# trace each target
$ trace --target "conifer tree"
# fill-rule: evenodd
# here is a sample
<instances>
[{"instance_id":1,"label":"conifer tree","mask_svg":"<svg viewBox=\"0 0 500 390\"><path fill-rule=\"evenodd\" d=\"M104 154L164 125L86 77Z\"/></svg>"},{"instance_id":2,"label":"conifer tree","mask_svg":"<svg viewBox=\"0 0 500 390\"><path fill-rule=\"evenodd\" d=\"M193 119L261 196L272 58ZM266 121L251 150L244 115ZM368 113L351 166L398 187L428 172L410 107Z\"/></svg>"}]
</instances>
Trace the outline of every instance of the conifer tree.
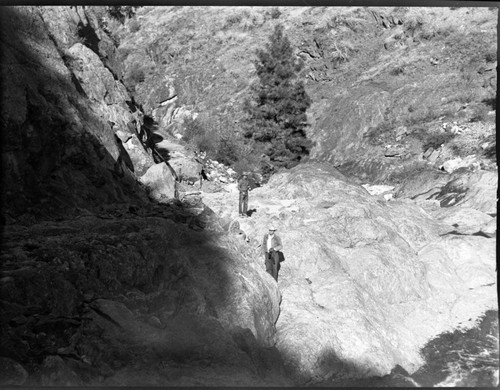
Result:
<instances>
[{"instance_id":1,"label":"conifer tree","mask_svg":"<svg viewBox=\"0 0 500 390\"><path fill-rule=\"evenodd\" d=\"M270 158L271 164L275 167L293 167L305 156L309 154L309 150L312 144L306 137L306 110L310 107L311 101L305 90L303 82L298 79L298 74L304 65L301 61L294 58L293 51L289 39L284 35L282 25L277 25L264 49L256 50L257 59L254 63L259 80L253 85L253 100L247 102L245 109L247 113L247 119L243 125L245 137L253 139L258 144L262 146L264 152Z\"/></svg>"}]
</instances>

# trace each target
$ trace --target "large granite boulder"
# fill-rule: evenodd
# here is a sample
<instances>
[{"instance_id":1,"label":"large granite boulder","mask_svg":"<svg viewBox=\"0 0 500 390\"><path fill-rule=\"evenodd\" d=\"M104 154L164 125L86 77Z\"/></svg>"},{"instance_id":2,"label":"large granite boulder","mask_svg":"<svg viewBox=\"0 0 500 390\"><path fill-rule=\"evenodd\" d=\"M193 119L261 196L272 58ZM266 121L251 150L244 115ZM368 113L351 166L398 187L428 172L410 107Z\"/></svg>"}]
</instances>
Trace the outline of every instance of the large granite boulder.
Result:
<instances>
[{"instance_id":1,"label":"large granite boulder","mask_svg":"<svg viewBox=\"0 0 500 390\"><path fill-rule=\"evenodd\" d=\"M419 350L433 337L444 331L466 324L490 308L496 308L494 238L443 235L455 228L434 218L413 202L398 201L384 202L372 196L362 187L349 182L331 166L319 164L304 164L286 172L273 176L267 186L251 191L249 197L250 218L239 219L240 228L258 254L262 237L270 223L277 225L277 233L283 239L285 260L282 266L278 283L283 298L277 328L277 347L283 355L288 368L297 380L312 381L387 374L398 364L411 374L423 363ZM226 193L204 194L204 201L224 218L237 218L237 191Z\"/></svg>"},{"instance_id":2,"label":"large granite boulder","mask_svg":"<svg viewBox=\"0 0 500 390\"><path fill-rule=\"evenodd\" d=\"M140 177L140 181L148 188L149 194L152 198L158 201L174 198L175 196L175 179L172 174L170 169L165 162L151 166L144 175Z\"/></svg>"},{"instance_id":3,"label":"large granite boulder","mask_svg":"<svg viewBox=\"0 0 500 390\"><path fill-rule=\"evenodd\" d=\"M151 154L146 151L136 134L119 130L115 134L119 141L122 148L123 146L124 153L122 154L123 158L128 158L129 163L129 167L134 174L138 177L140 177L146 173L149 168L155 164L155 162Z\"/></svg>"},{"instance_id":4,"label":"large granite boulder","mask_svg":"<svg viewBox=\"0 0 500 390\"><path fill-rule=\"evenodd\" d=\"M480 164L475 156L476 155L468 155L463 160L460 156L453 159L445 161L439 168L449 173L451 173L456 170L462 168L466 168L478 170L480 166Z\"/></svg>"},{"instance_id":5,"label":"large granite boulder","mask_svg":"<svg viewBox=\"0 0 500 390\"><path fill-rule=\"evenodd\" d=\"M168 162L169 164L175 172L179 181L187 181L193 183L199 180L202 168L202 165L192 152L178 143L166 138L156 144L156 147L161 153L162 151L168 155Z\"/></svg>"}]
</instances>

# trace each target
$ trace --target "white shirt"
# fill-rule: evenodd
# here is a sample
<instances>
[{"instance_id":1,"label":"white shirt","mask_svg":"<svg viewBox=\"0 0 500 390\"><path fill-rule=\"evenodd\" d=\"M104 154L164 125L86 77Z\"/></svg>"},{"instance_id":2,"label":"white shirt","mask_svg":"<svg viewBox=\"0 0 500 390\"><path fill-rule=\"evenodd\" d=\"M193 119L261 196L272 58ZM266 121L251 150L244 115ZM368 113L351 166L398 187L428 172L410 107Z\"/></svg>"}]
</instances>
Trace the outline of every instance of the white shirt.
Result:
<instances>
[{"instance_id":1,"label":"white shirt","mask_svg":"<svg viewBox=\"0 0 500 390\"><path fill-rule=\"evenodd\" d=\"M272 247L272 240L273 236L269 235L268 234L267 245L267 249L268 253L269 251Z\"/></svg>"}]
</instances>

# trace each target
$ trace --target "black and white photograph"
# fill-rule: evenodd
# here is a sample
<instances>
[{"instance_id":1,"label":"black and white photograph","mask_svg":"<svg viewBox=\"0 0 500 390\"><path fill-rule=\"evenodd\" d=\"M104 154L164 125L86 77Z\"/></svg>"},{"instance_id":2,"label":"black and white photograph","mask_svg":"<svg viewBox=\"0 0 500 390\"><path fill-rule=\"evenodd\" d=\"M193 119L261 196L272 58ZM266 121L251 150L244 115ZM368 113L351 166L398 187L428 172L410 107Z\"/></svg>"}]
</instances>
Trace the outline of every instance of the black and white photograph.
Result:
<instances>
[{"instance_id":1,"label":"black and white photograph","mask_svg":"<svg viewBox=\"0 0 500 390\"><path fill-rule=\"evenodd\" d=\"M497 264L497 222L498 176L496 136L498 22L500 3L447 1L425 4L348 1L341 3L192 3L58 4L0 5L1 236L0 267L0 388L68 387L138 387L142 388L219 387L365 388L374 387L499 387L499 334Z\"/></svg>"}]
</instances>

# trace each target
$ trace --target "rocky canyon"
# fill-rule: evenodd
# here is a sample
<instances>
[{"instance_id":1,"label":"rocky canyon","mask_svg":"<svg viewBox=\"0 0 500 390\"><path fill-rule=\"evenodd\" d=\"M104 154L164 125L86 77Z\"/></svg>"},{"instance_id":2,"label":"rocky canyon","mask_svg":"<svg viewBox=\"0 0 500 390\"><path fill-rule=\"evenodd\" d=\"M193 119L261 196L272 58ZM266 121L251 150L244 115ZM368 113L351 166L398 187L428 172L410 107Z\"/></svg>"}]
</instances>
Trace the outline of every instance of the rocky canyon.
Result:
<instances>
[{"instance_id":1,"label":"rocky canyon","mask_svg":"<svg viewBox=\"0 0 500 390\"><path fill-rule=\"evenodd\" d=\"M498 10L486 8L425 9L425 19L415 19L416 9L353 7L222 7L140 7L119 23L104 6L1 6L2 149L1 325L0 384L9 386L304 386L344 384L366 378L382 378L402 368L408 378L426 364L422 348L444 332L472 330L486 311L498 310L496 255L497 197L498 177L495 152L496 82L496 29ZM223 117L235 126L243 118L239 110L253 74L250 53L277 22L283 24L305 66L306 88L312 99L308 135L314 143L309 157L293 168L279 170L266 179L254 171L247 218L239 216L237 180L240 166L223 164L187 142L187 122L206 115ZM261 244L270 224L282 239L284 257L277 282L266 272ZM483 56L469 61L463 47L477 43ZM462 26L448 30L444 23L461 19ZM449 71L469 77L462 86ZM494 49L483 43L492 38Z\"/></svg>"}]
</instances>

